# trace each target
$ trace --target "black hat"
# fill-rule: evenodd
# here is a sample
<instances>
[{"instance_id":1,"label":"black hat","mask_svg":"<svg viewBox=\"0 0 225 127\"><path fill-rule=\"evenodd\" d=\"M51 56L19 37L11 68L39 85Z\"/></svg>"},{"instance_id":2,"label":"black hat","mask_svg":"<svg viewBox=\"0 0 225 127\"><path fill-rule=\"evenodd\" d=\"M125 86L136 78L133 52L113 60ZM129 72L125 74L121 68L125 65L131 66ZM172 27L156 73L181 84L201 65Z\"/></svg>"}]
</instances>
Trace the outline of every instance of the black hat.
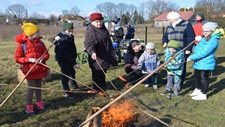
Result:
<instances>
[{"instance_id":1,"label":"black hat","mask_svg":"<svg viewBox=\"0 0 225 127\"><path fill-rule=\"evenodd\" d=\"M203 12L198 12L196 15L200 16L202 19L205 19L204 14Z\"/></svg>"},{"instance_id":2,"label":"black hat","mask_svg":"<svg viewBox=\"0 0 225 127\"><path fill-rule=\"evenodd\" d=\"M135 39L133 41L132 39L129 43L129 47L135 47L135 46L140 44L139 40Z\"/></svg>"},{"instance_id":3,"label":"black hat","mask_svg":"<svg viewBox=\"0 0 225 127\"><path fill-rule=\"evenodd\" d=\"M112 22L114 22L116 24L119 22L120 18L116 18L118 19L113 19Z\"/></svg>"}]
</instances>

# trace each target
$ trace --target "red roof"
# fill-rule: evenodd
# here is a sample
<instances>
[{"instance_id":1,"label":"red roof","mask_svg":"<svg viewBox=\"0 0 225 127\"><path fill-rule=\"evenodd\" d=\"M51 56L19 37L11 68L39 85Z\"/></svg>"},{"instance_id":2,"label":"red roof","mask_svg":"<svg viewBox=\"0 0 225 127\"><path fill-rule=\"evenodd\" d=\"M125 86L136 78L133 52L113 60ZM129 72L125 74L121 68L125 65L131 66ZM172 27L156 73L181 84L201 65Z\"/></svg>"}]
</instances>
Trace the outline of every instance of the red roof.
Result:
<instances>
[{"instance_id":1,"label":"red roof","mask_svg":"<svg viewBox=\"0 0 225 127\"><path fill-rule=\"evenodd\" d=\"M190 11L186 11L184 12L177 12L180 14L181 18L185 20L189 20L194 14L194 12ZM155 22L157 20L158 21L167 20L167 16L169 12L166 12L162 14L155 18Z\"/></svg>"}]
</instances>

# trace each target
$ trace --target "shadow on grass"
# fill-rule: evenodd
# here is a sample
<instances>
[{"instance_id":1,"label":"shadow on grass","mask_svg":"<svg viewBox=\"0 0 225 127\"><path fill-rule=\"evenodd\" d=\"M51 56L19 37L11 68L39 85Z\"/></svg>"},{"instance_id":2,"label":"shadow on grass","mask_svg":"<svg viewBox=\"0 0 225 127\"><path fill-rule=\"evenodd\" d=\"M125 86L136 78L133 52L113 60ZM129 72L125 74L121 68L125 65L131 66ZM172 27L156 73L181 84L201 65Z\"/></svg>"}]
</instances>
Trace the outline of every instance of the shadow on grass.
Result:
<instances>
[{"instance_id":1,"label":"shadow on grass","mask_svg":"<svg viewBox=\"0 0 225 127\"><path fill-rule=\"evenodd\" d=\"M214 95L215 95L220 92L224 89L225 89L225 84L224 86L225 82L225 79L221 79L221 80L217 82L213 85L210 86L208 90L210 93L206 96L210 97ZM212 81L211 83L212 79L214 82L218 79L215 77L211 79L210 80L209 82L211 85Z\"/></svg>"},{"instance_id":2,"label":"shadow on grass","mask_svg":"<svg viewBox=\"0 0 225 127\"><path fill-rule=\"evenodd\" d=\"M182 122L196 127L201 127L195 124L181 119L174 117L170 115L164 115L172 119L175 119Z\"/></svg>"}]
</instances>

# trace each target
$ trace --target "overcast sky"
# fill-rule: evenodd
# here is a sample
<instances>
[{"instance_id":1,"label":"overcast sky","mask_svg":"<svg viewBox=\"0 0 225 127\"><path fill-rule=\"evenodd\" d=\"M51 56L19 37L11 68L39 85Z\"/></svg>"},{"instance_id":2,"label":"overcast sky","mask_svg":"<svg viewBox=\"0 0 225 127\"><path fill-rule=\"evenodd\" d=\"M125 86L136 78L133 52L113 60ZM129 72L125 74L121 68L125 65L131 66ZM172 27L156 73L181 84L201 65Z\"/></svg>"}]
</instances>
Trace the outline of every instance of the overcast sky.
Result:
<instances>
[{"instance_id":1,"label":"overcast sky","mask_svg":"<svg viewBox=\"0 0 225 127\"><path fill-rule=\"evenodd\" d=\"M97 6L95 5L101 4L105 2L111 2L115 4L121 3L132 4L138 7L141 3L146 1L148 0L115 0L111 1L107 0L63 0L65 1L59 0L61 1L57 0L0 0L0 11L4 13L7 8L7 7L13 4L20 4L24 6L28 11L28 15L30 15L35 12L37 12L46 16L46 19L51 14L58 16L61 14L62 10L71 10L72 7L76 6L80 9L82 17L83 16L89 16L92 12L96 12L95 8ZM170 1L180 5L180 7L193 7L195 4L196 0L170 0ZM165 1L169 1L169 0L165 0Z\"/></svg>"}]
</instances>

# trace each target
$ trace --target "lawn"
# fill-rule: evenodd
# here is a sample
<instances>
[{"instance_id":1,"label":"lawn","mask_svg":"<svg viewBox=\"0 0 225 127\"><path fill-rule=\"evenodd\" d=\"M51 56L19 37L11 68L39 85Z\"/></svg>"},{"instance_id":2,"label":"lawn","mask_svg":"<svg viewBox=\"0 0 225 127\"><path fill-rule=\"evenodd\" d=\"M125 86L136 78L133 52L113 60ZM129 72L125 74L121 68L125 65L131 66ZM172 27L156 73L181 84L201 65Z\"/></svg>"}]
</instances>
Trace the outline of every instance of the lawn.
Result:
<instances>
[{"instance_id":1,"label":"lawn","mask_svg":"<svg viewBox=\"0 0 225 127\"><path fill-rule=\"evenodd\" d=\"M204 101L194 101L188 95L194 88L193 70L191 67L192 63L188 63L187 72L187 78L183 87L180 93L180 98L169 99L165 96L159 94L165 90L166 78L166 73L163 68L158 77L158 83L159 89L154 91L152 87L144 88L144 84L139 85L120 100L121 104L125 100L129 100L137 106L138 117L138 121L134 123L135 126L140 127L163 127L164 125L140 111L140 109L150 114L175 127L223 127L225 124L224 115L225 117L225 88L224 70L225 65L224 61L225 61L224 53L225 39L220 41L220 46L216 53L217 61L217 65L210 78L210 84L208 94L208 100ZM0 109L0 126L12 126L23 127L38 126L47 127L51 126L56 127L64 127L77 126L85 120L92 107L103 107L111 101L108 97L102 97L98 95L88 94L74 93L76 97L75 99L64 98L61 89L62 89L60 81L61 74L52 69L60 70L57 64L54 60L54 51L53 48L49 50L51 56L47 64L52 68L51 71L52 80L43 84L43 88L47 89L42 91L43 99L46 105L47 110L44 112L39 112L35 115L28 115L24 113L25 99L27 88L25 88L26 84L22 84L13 94L8 100ZM13 57L16 43L12 41L0 41L0 49L1 53L0 58L0 102L2 103L9 94L18 83L17 78L17 70L20 66L15 63ZM118 67L108 70L107 75L118 90L117 92L109 82L107 82L108 87L106 92L110 95L114 96L118 95L118 91L124 92L128 89L125 88L125 83L118 79L118 75L126 75L122 67L118 65ZM83 89L87 89L86 85L91 87L92 83L90 79L91 73L87 63L85 63L79 66L86 71L77 70L76 78L80 83L77 84ZM77 44L78 48L82 53L82 39L78 39ZM161 45L158 43L156 47L158 52L162 49ZM44 41L47 47L51 44L45 40ZM162 60L164 54L160 54Z\"/></svg>"}]
</instances>

